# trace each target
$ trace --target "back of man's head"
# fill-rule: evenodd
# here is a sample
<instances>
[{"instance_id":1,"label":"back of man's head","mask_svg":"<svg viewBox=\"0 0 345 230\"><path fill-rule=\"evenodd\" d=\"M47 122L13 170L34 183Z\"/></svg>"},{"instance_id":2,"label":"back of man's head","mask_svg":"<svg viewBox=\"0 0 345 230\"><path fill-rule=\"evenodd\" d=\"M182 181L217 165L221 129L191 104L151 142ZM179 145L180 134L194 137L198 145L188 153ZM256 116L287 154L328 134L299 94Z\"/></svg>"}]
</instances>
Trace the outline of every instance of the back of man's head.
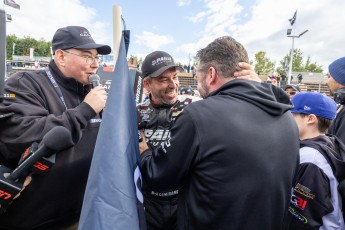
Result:
<instances>
[{"instance_id":1,"label":"back of man's head","mask_svg":"<svg viewBox=\"0 0 345 230\"><path fill-rule=\"evenodd\" d=\"M334 61L330 64L328 70L329 68L329 73L335 81L344 86L345 86L345 56Z\"/></svg>"},{"instance_id":2,"label":"back of man's head","mask_svg":"<svg viewBox=\"0 0 345 230\"><path fill-rule=\"evenodd\" d=\"M235 72L240 70L238 66L238 62L249 62L249 60L247 52L243 46L233 38L228 36L224 36L216 39L212 42L206 47L198 51L196 56L199 61L199 69L203 69L208 68L212 66L216 68L224 78L233 77Z\"/></svg>"}]
</instances>

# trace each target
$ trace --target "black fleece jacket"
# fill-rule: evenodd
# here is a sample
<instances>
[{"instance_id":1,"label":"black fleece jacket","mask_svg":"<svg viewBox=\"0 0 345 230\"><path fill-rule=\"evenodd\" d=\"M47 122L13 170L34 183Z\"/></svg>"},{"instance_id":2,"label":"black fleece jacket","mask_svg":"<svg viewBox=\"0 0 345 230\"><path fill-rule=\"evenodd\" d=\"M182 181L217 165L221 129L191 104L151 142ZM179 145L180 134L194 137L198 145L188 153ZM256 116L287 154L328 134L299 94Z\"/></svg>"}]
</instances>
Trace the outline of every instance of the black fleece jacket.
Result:
<instances>
[{"instance_id":1,"label":"black fleece jacket","mask_svg":"<svg viewBox=\"0 0 345 230\"><path fill-rule=\"evenodd\" d=\"M16 113L11 117L0 120L0 148L1 164L14 168L24 150L34 142L40 142L44 134L56 126L63 126L71 131L73 142L75 146L56 154L56 162L47 175L33 175L33 179L29 186L23 191L20 197L15 200L5 213L0 216L0 229L32 229L36 228L51 229L69 221L78 221L89 169L100 122L100 119L90 119L96 116L95 111L87 104L82 102L91 86L84 86L72 78L66 78L59 70L53 60L48 66L62 92L66 104L67 111L44 70L32 72L19 72L7 80L5 88L7 95L12 94L6 98L0 106L0 115L12 112Z\"/></svg>"}]
</instances>

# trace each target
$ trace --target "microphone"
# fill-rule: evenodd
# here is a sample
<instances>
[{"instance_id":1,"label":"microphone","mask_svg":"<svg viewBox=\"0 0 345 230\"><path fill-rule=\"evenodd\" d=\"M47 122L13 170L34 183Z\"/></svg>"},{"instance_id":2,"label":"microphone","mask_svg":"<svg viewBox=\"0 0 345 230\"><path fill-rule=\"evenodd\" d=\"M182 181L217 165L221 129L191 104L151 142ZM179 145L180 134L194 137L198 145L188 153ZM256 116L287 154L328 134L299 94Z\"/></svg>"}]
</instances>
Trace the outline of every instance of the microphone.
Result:
<instances>
[{"instance_id":1,"label":"microphone","mask_svg":"<svg viewBox=\"0 0 345 230\"><path fill-rule=\"evenodd\" d=\"M37 162L40 158L51 155L60 151L73 145L72 138L70 131L66 128L61 126L56 126L46 133L43 138L37 149L29 156L13 171L5 166L0 165L0 214L3 213L12 202L14 197L22 190L24 181L30 167ZM4 173L9 173L9 177L5 177Z\"/></svg>"},{"instance_id":2,"label":"microphone","mask_svg":"<svg viewBox=\"0 0 345 230\"><path fill-rule=\"evenodd\" d=\"M100 85L100 79L99 75L95 74L93 74L89 76L89 82L92 84L92 88L94 88ZM102 109L99 113L100 118L102 119L102 111L103 111Z\"/></svg>"},{"instance_id":3,"label":"microphone","mask_svg":"<svg viewBox=\"0 0 345 230\"><path fill-rule=\"evenodd\" d=\"M100 79L99 75L95 74L93 74L89 76L89 81L92 85L92 88L94 88L100 85Z\"/></svg>"},{"instance_id":4,"label":"microphone","mask_svg":"<svg viewBox=\"0 0 345 230\"><path fill-rule=\"evenodd\" d=\"M36 151L34 152L11 173L7 178L14 181L24 174L27 173L33 164L43 157L47 157L64 149L73 145L72 138L70 131L66 128L62 126L56 126L44 135L44 136Z\"/></svg>"}]
</instances>

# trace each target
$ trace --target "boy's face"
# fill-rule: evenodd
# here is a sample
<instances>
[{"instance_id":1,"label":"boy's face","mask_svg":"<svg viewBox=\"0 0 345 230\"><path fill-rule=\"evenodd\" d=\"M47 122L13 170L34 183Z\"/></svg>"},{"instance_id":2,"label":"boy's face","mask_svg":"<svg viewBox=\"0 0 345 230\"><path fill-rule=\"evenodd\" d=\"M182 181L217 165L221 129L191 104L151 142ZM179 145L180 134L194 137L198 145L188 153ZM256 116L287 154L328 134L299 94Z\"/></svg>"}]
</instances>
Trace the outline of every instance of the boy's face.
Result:
<instances>
[{"instance_id":1,"label":"boy's face","mask_svg":"<svg viewBox=\"0 0 345 230\"><path fill-rule=\"evenodd\" d=\"M302 140L303 137L306 132L306 131L308 124L308 116L306 115L307 116L302 116L302 115L297 113L293 113L293 116L297 124L299 131L299 138Z\"/></svg>"}]
</instances>

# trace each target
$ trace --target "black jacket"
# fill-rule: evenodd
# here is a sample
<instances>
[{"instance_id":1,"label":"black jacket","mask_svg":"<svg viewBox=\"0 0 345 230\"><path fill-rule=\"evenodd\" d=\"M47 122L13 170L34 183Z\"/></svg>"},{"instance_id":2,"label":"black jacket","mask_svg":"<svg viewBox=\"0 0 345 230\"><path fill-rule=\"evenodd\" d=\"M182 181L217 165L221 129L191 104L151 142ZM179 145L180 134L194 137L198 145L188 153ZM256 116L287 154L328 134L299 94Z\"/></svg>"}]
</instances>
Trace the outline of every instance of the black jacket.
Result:
<instances>
[{"instance_id":1,"label":"black jacket","mask_svg":"<svg viewBox=\"0 0 345 230\"><path fill-rule=\"evenodd\" d=\"M195 102L186 107L176 121L171 131L171 141L155 150L154 154L149 150L145 151L141 157L142 161L142 175L149 183L164 188L171 186L179 186L178 215L178 229L255 229L272 230L282 229L285 216L287 214L293 181L293 177L298 164L298 152L299 146L297 126L289 110L289 105L278 103L270 85L237 79L227 83L217 90L213 92L204 100Z\"/></svg>"},{"instance_id":2,"label":"black jacket","mask_svg":"<svg viewBox=\"0 0 345 230\"><path fill-rule=\"evenodd\" d=\"M335 119L333 120L332 124L328 130L328 133L332 135L337 136L344 144L345 142L345 107L343 107L337 114Z\"/></svg>"},{"instance_id":3,"label":"black jacket","mask_svg":"<svg viewBox=\"0 0 345 230\"><path fill-rule=\"evenodd\" d=\"M34 142L40 142L45 133L57 125L63 126L71 131L75 146L56 154L56 161L50 172L45 175L34 175L31 183L12 204L5 213L0 216L0 229L31 229L40 227L44 229L50 229L54 226L71 221L78 221L89 169L99 126L100 119L90 119L97 115L88 104L82 102L90 86L84 86L73 79L64 77L52 60L49 68L61 90L68 109L66 109L53 87L44 70L32 72L19 72L6 81L6 93L13 95L6 98L0 106L0 115L12 112L16 113L12 117L0 120L0 146L1 164L14 168L24 150Z\"/></svg>"},{"instance_id":4,"label":"black jacket","mask_svg":"<svg viewBox=\"0 0 345 230\"><path fill-rule=\"evenodd\" d=\"M344 202L345 194L344 189L337 185L344 183L345 175L345 146L336 136L321 136L304 140L300 142L300 155L301 160L291 200L291 205L289 209L291 214L291 222L288 229L320 229L321 226L324 229L342 229L345 227L341 207L345 207L340 202ZM343 196L340 199L339 195Z\"/></svg>"}]
</instances>

